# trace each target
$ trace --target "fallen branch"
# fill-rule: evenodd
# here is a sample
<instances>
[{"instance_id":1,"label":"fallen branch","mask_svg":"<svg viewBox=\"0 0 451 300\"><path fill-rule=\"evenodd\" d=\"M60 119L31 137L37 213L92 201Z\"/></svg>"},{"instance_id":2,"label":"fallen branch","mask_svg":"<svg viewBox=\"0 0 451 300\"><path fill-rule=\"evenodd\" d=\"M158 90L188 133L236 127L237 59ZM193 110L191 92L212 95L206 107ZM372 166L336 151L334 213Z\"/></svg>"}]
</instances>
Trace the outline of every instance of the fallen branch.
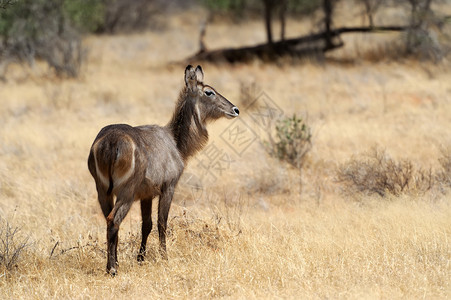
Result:
<instances>
[{"instance_id":1,"label":"fallen branch","mask_svg":"<svg viewBox=\"0 0 451 300\"><path fill-rule=\"evenodd\" d=\"M301 37L274 42L271 44L260 44L255 46L251 46L238 48L227 48L209 51L204 49L193 56L189 57L187 61L210 61L214 62L221 61L225 61L231 63L248 61L254 58L265 60L272 60L282 56L289 56L298 57L316 53L322 53L342 47L344 44L341 40L330 44L325 42L327 36L337 39L341 34L362 32L371 33L377 33L393 31L398 32L407 30L408 26L376 26L372 27L342 27L326 32L326 31Z\"/></svg>"},{"instance_id":2,"label":"fallen branch","mask_svg":"<svg viewBox=\"0 0 451 300\"><path fill-rule=\"evenodd\" d=\"M103 253L106 253L106 251L102 249L99 248L96 242L94 244L89 242L84 245L79 245L70 247L65 249L62 249L58 252L60 253L55 253L55 251L58 245L59 245L59 241L57 241L50 252L49 259L51 259L58 256L66 253L72 250L78 249L82 249L86 247L90 247Z\"/></svg>"}]
</instances>

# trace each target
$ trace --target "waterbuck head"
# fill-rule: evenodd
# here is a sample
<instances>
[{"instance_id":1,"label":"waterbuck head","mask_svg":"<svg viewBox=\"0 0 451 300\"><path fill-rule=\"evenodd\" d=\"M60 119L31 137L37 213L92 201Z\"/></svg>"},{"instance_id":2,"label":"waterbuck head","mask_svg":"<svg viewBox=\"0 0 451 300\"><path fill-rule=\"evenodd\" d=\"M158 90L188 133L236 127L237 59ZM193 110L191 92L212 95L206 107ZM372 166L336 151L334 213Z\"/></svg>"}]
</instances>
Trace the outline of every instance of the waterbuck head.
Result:
<instances>
[{"instance_id":1,"label":"waterbuck head","mask_svg":"<svg viewBox=\"0 0 451 300\"><path fill-rule=\"evenodd\" d=\"M239 109L219 93L212 87L203 83L204 75L201 66L197 66L195 69L190 65L188 65L185 70L185 81L188 92L196 101L195 105L197 114L202 123L205 123L211 120L215 120L222 117L231 118L236 118L239 114Z\"/></svg>"},{"instance_id":2,"label":"waterbuck head","mask_svg":"<svg viewBox=\"0 0 451 300\"><path fill-rule=\"evenodd\" d=\"M189 64L185 70L185 86L181 92L172 118L167 126L171 130L179 150L182 156L185 161L201 149L208 142L208 133L206 127L207 122L223 117L230 118L238 117L239 113L238 108L217 92L214 88L203 83L204 74L200 66L194 68Z\"/></svg>"}]
</instances>

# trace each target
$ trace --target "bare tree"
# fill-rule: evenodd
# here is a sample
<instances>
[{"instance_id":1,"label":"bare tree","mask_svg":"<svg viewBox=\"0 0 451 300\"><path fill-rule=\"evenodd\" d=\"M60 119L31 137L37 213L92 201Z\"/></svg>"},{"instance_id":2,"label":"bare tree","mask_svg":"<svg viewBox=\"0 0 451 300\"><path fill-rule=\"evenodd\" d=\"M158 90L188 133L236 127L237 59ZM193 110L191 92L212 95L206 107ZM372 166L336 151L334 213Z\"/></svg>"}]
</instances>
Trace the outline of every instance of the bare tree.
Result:
<instances>
[{"instance_id":1,"label":"bare tree","mask_svg":"<svg viewBox=\"0 0 451 300\"><path fill-rule=\"evenodd\" d=\"M285 35L286 19L286 15L288 7L288 0L281 0L280 2L279 15L281 26L280 36L280 40L283 41L285 40Z\"/></svg>"},{"instance_id":2,"label":"bare tree","mask_svg":"<svg viewBox=\"0 0 451 300\"><path fill-rule=\"evenodd\" d=\"M332 33L332 28L333 4L334 0L324 0L323 3L324 18L325 32L325 44L326 42L325 48L328 49L333 48L333 44L332 39L333 38Z\"/></svg>"},{"instance_id":3,"label":"bare tree","mask_svg":"<svg viewBox=\"0 0 451 300\"><path fill-rule=\"evenodd\" d=\"M265 25L267 36L267 43L271 45L272 43L273 45L272 28L272 12L275 5L275 0L263 0L264 8L264 15Z\"/></svg>"},{"instance_id":4,"label":"bare tree","mask_svg":"<svg viewBox=\"0 0 451 300\"><path fill-rule=\"evenodd\" d=\"M384 0L359 0L363 3L364 7L364 14L367 16L369 24L370 27L374 27L374 15L380 6L384 4Z\"/></svg>"}]
</instances>

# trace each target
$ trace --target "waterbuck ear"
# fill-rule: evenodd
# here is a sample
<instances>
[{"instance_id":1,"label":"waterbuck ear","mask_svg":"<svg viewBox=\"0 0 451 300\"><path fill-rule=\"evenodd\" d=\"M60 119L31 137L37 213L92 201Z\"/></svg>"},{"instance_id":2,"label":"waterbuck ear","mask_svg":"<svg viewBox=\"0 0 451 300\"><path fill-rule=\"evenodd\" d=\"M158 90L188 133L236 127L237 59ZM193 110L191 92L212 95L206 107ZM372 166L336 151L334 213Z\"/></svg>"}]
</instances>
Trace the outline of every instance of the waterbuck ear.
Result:
<instances>
[{"instance_id":1,"label":"waterbuck ear","mask_svg":"<svg viewBox=\"0 0 451 300\"><path fill-rule=\"evenodd\" d=\"M194 91L194 90L197 86L197 80L196 71L193 67L192 65L188 65L185 70L185 81L186 85L189 89Z\"/></svg>"},{"instance_id":2,"label":"waterbuck ear","mask_svg":"<svg viewBox=\"0 0 451 300\"><path fill-rule=\"evenodd\" d=\"M204 76L203 70L202 69L200 65L199 64L196 68L195 73L196 73L197 81L199 82L203 82Z\"/></svg>"}]
</instances>

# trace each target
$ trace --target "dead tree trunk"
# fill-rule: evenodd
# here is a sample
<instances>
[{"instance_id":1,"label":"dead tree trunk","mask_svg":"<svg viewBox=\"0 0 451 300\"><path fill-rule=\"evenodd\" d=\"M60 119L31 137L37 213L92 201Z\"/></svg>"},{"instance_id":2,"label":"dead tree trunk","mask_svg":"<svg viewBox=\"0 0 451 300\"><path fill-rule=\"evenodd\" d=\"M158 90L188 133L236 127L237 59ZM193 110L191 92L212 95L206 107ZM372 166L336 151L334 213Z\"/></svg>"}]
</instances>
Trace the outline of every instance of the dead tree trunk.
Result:
<instances>
[{"instance_id":1,"label":"dead tree trunk","mask_svg":"<svg viewBox=\"0 0 451 300\"><path fill-rule=\"evenodd\" d=\"M374 25L373 21L373 17L371 3L370 4L369 0L368 0L364 1L364 2L366 14L368 18L370 28L371 27L375 26Z\"/></svg>"},{"instance_id":2,"label":"dead tree trunk","mask_svg":"<svg viewBox=\"0 0 451 300\"><path fill-rule=\"evenodd\" d=\"M274 5L274 0L263 0L264 6L264 17L265 25L267 36L267 44L273 45L272 29L272 12Z\"/></svg>"},{"instance_id":3,"label":"dead tree trunk","mask_svg":"<svg viewBox=\"0 0 451 300\"><path fill-rule=\"evenodd\" d=\"M333 4L332 1L334 0L323 0L324 21L325 29L325 47L326 49L333 48L332 33L331 35L332 25Z\"/></svg>"},{"instance_id":4,"label":"dead tree trunk","mask_svg":"<svg viewBox=\"0 0 451 300\"><path fill-rule=\"evenodd\" d=\"M374 26L374 16L379 7L383 5L385 0L361 0L362 4L363 2L364 9L363 14L368 18L369 26L372 27Z\"/></svg>"},{"instance_id":5,"label":"dead tree trunk","mask_svg":"<svg viewBox=\"0 0 451 300\"><path fill-rule=\"evenodd\" d=\"M285 36L286 18L286 14L288 6L287 0L281 0L280 3L280 9L279 13L281 30L280 33L280 40L283 41L285 40Z\"/></svg>"}]
</instances>

